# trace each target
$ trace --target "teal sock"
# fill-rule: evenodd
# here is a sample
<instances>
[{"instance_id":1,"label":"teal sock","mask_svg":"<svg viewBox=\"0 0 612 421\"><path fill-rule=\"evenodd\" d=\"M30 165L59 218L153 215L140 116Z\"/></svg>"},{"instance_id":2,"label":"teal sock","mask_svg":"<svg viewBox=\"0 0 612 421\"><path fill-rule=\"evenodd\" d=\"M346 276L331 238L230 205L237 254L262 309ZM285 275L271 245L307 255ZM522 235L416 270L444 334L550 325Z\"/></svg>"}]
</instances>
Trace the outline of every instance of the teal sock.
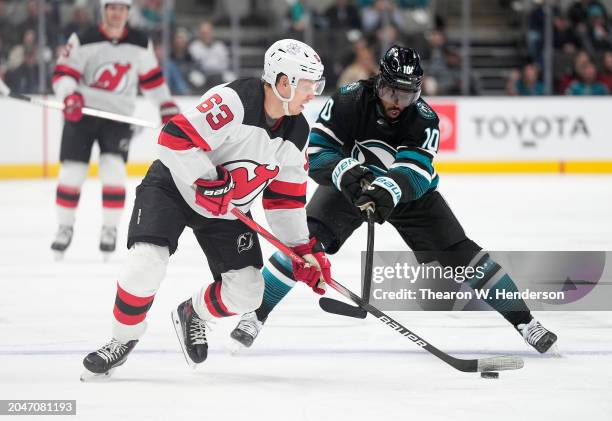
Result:
<instances>
[{"instance_id":1,"label":"teal sock","mask_svg":"<svg viewBox=\"0 0 612 421\"><path fill-rule=\"evenodd\" d=\"M496 293L503 290L507 293L518 292L518 288L511 278L500 265L490 258L488 253L480 252L472 261L471 266L476 268L483 267L482 276L474 276L468 282L472 289L477 290L489 290L487 298L483 300L487 303L507 320L516 327L520 323L528 323L532 318L528 307L524 300L520 299L508 299L504 297L497 298Z\"/></svg>"},{"instance_id":2,"label":"teal sock","mask_svg":"<svg viewBox=\"0 0 612 421\"><path fill-rule=\"evenodd\" d=\"M291 291L296 282L293 278L292 273L292 263L283 253L277 252L270 257L270 258L262 270L262 275L265 282L264 294L261 306L256 311L257 318L264 323L273 308Z\"/></svg>"}]
</instances>

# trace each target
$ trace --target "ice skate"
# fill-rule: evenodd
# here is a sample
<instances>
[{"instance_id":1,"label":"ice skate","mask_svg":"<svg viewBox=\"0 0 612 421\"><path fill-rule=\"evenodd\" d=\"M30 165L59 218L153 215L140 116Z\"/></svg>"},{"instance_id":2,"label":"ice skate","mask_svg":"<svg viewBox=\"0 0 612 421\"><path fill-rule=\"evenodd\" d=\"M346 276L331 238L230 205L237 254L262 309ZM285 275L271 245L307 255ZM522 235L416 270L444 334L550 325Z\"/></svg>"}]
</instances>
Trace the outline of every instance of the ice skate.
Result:
<instances>
[{"instance_id":1,"label":"ice skate","mask_svg":"<svg viewBox=\"0 0 612 421\"><path fill-rule=\"evenodd\" d=\"M257 319L256 312L251 312L243 314L236 328L231 332L230 337L238 344L238 348L233 351L237 351L241 347L247 348L251 346L263 327L263 323Z\"/></svg>"},{"instance_id":2,"label":"ice skate","mask_svg":"<svg viewBox=\"0 0 612 421\"><path fill-rule=\"evenodd\" d=\"M188 300L180 304L171 314L175 330L184 355L187 363L191 367L195 369L197 365L206 360L208 347L206 335L207 326L206 321L200 318L195 312L192 305L192 299Z\"/></svg>"},{"instance_id":3,"label":"ice skate","mask_svg":"<svg viewBox=\"0 0 612 421\"><path fill-rule=\"evenodd\" d=\"M516 327L527 343L536 349L540 353L546 353L555 343L557 339L557 335L543 327L536 319L532 319L529 323L516 325Z\"/></svg>"},{"instance_id":4,"label":"ice skate","mask_svg":"<svg viewBox=\"0 0 612 421\"><path fill-rule=\"evenodd\" d=\"M89 354L84 358L83 363L86 370L81 376L81 381L99 380L100 379L109 378L115 368L123 364L138 341L139 340L133 340L123 343L113 338L110 342L100 348L100 349Z\"/></svg>"},{"instance_id":5,"label":"ice skate","mask_svg":"<svg viewBox=\"0 0 612 421\"><path fill-rule=\"evenodd\" d=\"M100 242L99 247L104 256L104 261L108 260L110 254L114 252L116 248L116 244L117 232L116 227L107 226L103 226L101 231Z\"/></svg>"},{"instance_id":6,"label":"ice skate","mask_svg":"<svg viewBox=\"0 0 612 421\"><path fill-rule=\"evenodd\" d=\"M71 242L73 234L73 227L66 225L60 225L54 241L51 246L51 249L54 251L56 260L61 260L66 250L69 246Z\"/></svg>"}]
</instances>

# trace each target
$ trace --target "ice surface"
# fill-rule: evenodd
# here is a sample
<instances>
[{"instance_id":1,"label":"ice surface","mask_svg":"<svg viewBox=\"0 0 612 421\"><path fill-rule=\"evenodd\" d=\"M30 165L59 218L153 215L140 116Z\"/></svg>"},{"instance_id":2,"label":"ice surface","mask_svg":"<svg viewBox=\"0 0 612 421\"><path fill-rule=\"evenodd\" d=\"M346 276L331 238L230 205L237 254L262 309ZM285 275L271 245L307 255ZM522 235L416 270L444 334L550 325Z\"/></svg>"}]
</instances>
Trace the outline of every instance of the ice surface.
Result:
<instances>
[{"instance_id":1,"label":"ice surface","mask_svg":"<svg viewBox=\"0 0 612 421\"><path fill-rule=\"evenodd\" d=\"M394 317L445 351L464 358L512 353L525 358L524 370L501 373L499 380L483 380L478 373L466 374L453 370L374 319L352 320L320 312L314 294L300 284L273 313L253 348L232 357L227 349L229 332L237 321L236 317L219 322L210 336L211 350L208 361L196 371L191 371L185 363L170 322L170 310L210 278L205 259L190 232L186 230L149 315L149 330L124 367L118 369L110 381L102 383L79 383L82 357L109 339L116 280L120 275L124 247L105 264L97 248L100 225L100 184L91 178L83 188L73 244L62 262L54 262L49 247L56 228L54 209L55 181L2 181L0 187L0 399L77 399L77 419L96 420L350 420L572 420L612 420L612 312L549 312L536 314L543 324L558 333L561 358L542 357L526 346L517 333L496 313L393 313ZM492 250L612 250L612 176L443 176L440 188L470 236L481 245ZM359 230L332 260L335 277L354 290L359 290L358 257L365 244L365 229ZM377 228L377 249L404 249L398 235L389 227ZM136 180L130 180L127 212L119 232L124 242ZM255 210L254 217L263 222L261 209Z\"/></svg>"}]
</instances>

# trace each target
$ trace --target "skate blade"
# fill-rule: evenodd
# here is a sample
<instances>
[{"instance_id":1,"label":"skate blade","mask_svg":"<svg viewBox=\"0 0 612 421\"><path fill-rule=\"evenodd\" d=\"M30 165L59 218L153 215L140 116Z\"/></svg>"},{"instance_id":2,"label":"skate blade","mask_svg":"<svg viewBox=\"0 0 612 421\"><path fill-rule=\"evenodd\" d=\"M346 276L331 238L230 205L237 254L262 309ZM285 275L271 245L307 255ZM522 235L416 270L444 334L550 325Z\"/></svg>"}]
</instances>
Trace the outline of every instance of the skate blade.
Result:
<instances>
[{"instance_id":1,"label":"skate blade","mask_svg":"<svg viewBox=\"0 0 612 421\"><path fill-rule=\"evenodd\" d=\"M91 372L88 370L86 370L81 374L80 379L81 382L92 382L105 381L109 379L114 371L116 367L115 367L104 373L95 373Z\"/></svg>"},{"instance_id":2,"label":"skate blade","mask_svg":"<svg viewBox=\"0 0 612 421\"><path fill-rule=\"evenodd\" d=\"M113 252L102 252L102 259L104 263L108 263L110 260L112 253Z\"/></svg>"},{"instance_id":3,"label":"skate blade","mask_svg":"<svg viewBox=\"0 0 612 421\"><path fill-rule=\"evenodd\" d=\"M228 342L227 347L229 351L231 356L239 356L237 355L246 349L246 348L243 344L238 341L234 340L236 339L231 338L229 344Z\"/></svg>"},{"instance_id":4,"label":"skate blade","mask_svg":"<svg viewBox=\"0 0 612 421\"><path fill-rule=\"evenodd\" d=\"M555 343L546 351L545 355L546 355L553 358L562 358L563 356L556 343Z\"/></svg>"},{"instance_id":5,"label":"skate blade","mask_svg":"<svg viewBox=\"0 0 612 421\"><path fill-rule=\"evenodd\" d=\"M195 370L198 365L192 361L187 353L185 345L180 320L177 312L175 308L171 313L172 322L182 351L187 364L191 369Z\"/></svg>"},{"instance_id":6,"label":"skate blade","mask_svg":"<svg viewBox=\"0 0 612 421\"><path fill-rule=\"evenodd\" d=\"M55 251L55 250L53 251L54 255L54 261L58 262L63 260L65 252L61 251Z\"/></svg>"}]
</instances>

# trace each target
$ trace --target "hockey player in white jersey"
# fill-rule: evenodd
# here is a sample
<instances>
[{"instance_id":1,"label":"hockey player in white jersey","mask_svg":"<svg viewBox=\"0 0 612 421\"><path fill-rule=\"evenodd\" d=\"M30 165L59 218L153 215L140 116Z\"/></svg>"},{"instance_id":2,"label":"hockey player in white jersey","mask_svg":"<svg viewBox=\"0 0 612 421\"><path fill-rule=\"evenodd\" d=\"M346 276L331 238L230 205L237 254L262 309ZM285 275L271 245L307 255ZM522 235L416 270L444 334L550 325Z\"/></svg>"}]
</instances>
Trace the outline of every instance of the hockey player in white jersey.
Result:
<instances>
[{"instance_id":1,"label":"hockey player in white jersey","mask_svg":"<svg viewBox=\"0 0 612 421\"><path fill-rule=\"evenodd\" d=\"M274 233L309 263L293 266L294 276L320 294L324 293L324 285L330 278L330 264L315 238L310 238L304 209L308 166L306 155L309 127L303 115L304 104L322 92L324 84L322 62L313 49L299 41L286 39L275 42L266 52L263 79L248 78L217 86L205 93L197 107L175 117L164 127L159 137L159 159L152 164L137 191L128 234L128 254L123 275L119 278L115 303L112 340L98 350L87 355L84 360L87 375L94 374L104 375L123 363L145 331L145 318L166 271L169 258L177 249L180 236L185 227L190 227L207 258L213 281L195 292L172 312L172 320L188 365L195 366L207 358L207 323L215 319L253 311L261 304L265 281L260 272L263 262L257 234L230 214L232 205L247 213L257 197L262 196L267 220Z\"/></svg>"},{"instance_id":2,"label":"hockey player in white jersey","mask_svg":"<svg viewBox=\"0 0 612 421\"><path fill-rule=\"evenodd\" d=\"M102 23L79 34L73 33L57 63L52 80L55 93L64 103L65 124L63 129L60 156L61 165L56 195L59 229L51 248L60 256L70 245L81 188L86 178L93 144L96 140L100 148L99 172L102 185L102 227L99 250L106 253L115 251L116 228L119 223L125 200L126 163L132 131L130 125L83 115L81 110L85 106L131 116L135 107L135 99L139 88L160 109L161 122L165 123L179 111L172 98L154 54L152 43L145 34L128 26L127 19L132 0L101 0Z\"/></svg>"}]
</instances>

